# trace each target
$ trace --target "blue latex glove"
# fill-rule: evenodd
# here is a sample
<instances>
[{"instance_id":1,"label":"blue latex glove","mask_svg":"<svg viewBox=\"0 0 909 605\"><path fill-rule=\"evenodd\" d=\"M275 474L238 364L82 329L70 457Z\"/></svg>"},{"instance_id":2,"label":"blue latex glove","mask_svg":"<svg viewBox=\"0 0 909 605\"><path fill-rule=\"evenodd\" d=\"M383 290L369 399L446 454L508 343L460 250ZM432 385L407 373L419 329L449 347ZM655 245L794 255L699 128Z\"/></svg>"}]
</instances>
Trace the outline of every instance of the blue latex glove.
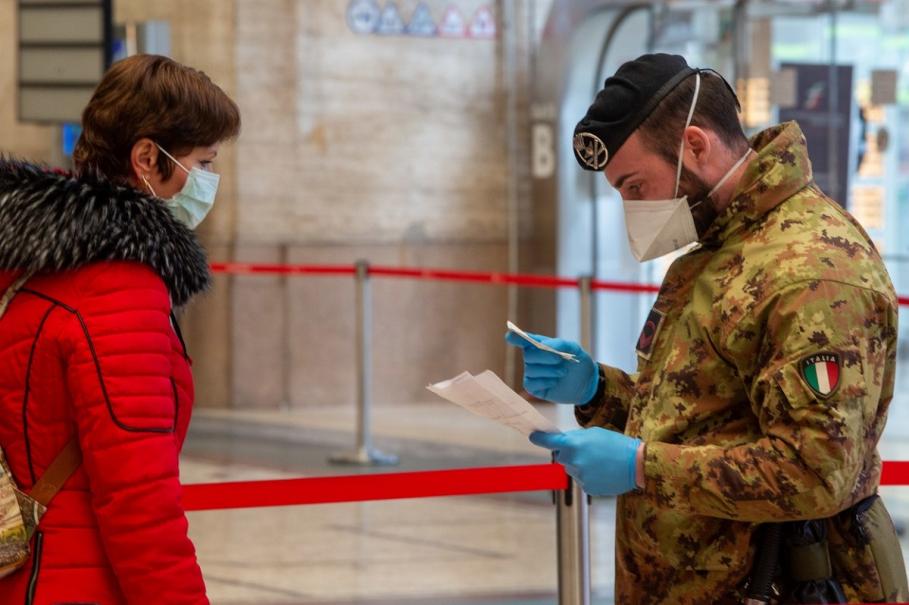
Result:
<instances>
[{"instance_id":1,"label":"blue latex glove","mask_svg":"<svg viewBox=\"0 0 909 605\"><path fill-rule=\"evenodd\" d=\"M586 493L599 496L615 496L623 494L636 488L636 457L641 441L611 430L595 427L561 433L546 433L537 431L530 435L530 441L536 445L552 450L555 461L563 465L570 476L577 480Z\"/></svg>"},{"instance_id":2,"label":"blue latex glove","mask_svg":"<svg viewBox=\"0 0 909 605\"><path fill-rule=\"evenodd\" d=\"M506 335L507 343L522 348L524 360L524 388L535 397L553 402L580 405L588 403L596 394L599 378L597 365L586 351L575 342L533 334L528 334L533 339L557 350L575 355L579 363L565 359L552 353L538 349L515 333L509 331Z\"/></svg>"}]
</instances>

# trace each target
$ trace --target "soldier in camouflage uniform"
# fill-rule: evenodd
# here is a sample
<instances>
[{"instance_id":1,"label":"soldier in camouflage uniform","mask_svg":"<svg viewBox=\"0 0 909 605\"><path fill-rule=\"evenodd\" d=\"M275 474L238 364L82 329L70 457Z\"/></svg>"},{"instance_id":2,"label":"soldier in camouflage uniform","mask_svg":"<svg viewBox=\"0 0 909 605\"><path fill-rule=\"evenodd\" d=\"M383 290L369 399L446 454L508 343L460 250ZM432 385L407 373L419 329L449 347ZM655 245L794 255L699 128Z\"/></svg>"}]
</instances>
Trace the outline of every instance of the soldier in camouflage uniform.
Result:
<instances>
[{"instance_id":1,"label":"soldier in camouflage uniform","mask_svg":"<svg viewBox=\"0 0 909 605\"><path fill-rule=\"evenodd\" d=\"M877 449L894 389L898 301L881 259L867 234L849 214L814 184L805 138L795 122L769 128L750 140L745 162L733 174L725 204L713 197L694 214L698 245L672 263L639 340L637 372L630 375L612 366L594 366L599 377L579 390L565 390L583 365L546 359L543 352L525 348L525 388L543 398L576 405L576 417L585 429L558 435L535 434L531 440L557 452L557 457L591 494L619 495L617 510L616 603L670 603L679 605L742 603L755 552L757 528L761 523L830 518L876 492L882 467ZM593 133L598 146L590 147L590 135L576 138L578 158L586 168L602 169L635 134L620 134L618 142L609 140L610 133L624 126L607 107L611 78L576 133ZM867 550L852 546L834 531L830 537L834 571L850 601L902 597L882 594ZM652 54L620 69L616 79L636 84L641 93L662 87L681 71L693 78L682 58ZM577 344L539 336L548 345L583 356ZM713 75L713 88L733 102L734 95ZM640 165L649 158L624 155L625 165ZM630 118L632 133L648 115ZM729 153L717 175L739 155ZM644 149L635 138L627 151Z\"/></svg>"}]
</instances>

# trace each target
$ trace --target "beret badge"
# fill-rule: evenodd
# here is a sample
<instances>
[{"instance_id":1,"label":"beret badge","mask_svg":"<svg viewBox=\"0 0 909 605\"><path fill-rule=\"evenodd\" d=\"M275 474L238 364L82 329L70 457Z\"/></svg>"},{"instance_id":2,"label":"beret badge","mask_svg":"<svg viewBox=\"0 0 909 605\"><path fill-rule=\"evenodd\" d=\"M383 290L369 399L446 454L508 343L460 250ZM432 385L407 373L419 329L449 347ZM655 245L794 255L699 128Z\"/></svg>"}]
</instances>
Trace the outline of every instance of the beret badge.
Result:
<instances>
[{"instance_id":1,"label":"beret badge","mask_svg":"<svg viewBox=\"0 0 909 605\"><path fill-rule=\"evenodd\" d=\"M574 137L573 144L574 150L578 158L589 168L595 170L602 170L608 162L609 156L608 150L604 142L597 135L587 132L579 132Z\"/></svg>"}]
</instances>

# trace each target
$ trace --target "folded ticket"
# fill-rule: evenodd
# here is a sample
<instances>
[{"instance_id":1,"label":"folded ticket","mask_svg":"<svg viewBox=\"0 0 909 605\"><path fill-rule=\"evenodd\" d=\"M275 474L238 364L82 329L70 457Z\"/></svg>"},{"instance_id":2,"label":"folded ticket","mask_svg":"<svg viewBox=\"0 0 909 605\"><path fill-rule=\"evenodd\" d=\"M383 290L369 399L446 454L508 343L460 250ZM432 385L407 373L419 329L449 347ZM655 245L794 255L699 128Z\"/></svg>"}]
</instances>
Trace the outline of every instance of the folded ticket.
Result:
<instances>
[{"instance_id":1,"label":"folded ticket","mask_svg":"<svg viewBox=\"0 0 909 605\"><path fill-rule=\"evenodd\" d=\"M565 359L576 363L580 363L575 355L557 350L538 341L533 338L510 321L506 321L506 325L508 329L540 349L557 355Z\"/></svg>"}]
</instances>

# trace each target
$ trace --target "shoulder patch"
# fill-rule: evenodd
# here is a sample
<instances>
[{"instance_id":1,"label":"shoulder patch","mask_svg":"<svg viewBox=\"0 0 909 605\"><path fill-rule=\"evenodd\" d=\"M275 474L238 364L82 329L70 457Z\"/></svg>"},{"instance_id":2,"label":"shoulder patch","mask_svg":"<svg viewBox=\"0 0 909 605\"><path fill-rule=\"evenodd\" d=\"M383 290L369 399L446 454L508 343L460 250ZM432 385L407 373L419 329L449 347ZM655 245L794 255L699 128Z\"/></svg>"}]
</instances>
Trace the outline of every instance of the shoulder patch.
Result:
<instances>
[{"instance_id":1,"label":"shoulder patch","mask_svg":"<svg viewBox=\"0 0 909 605\"><path fill-rule=\"evenodd\" d=\"M665 318L665 314L654 308L650 312L637 342L636 350L639 356L646 360L650 360L655 340Z\"/></svg>"},{"instance_id":2,"label":"shoulder patch","mask_svg":"<svg viewBox=\"0 0 909 605\"><path fill-rule=\"evenodd\" d=\"M841 367L840 356L836 353L820 353L807 356L799 362L799 374L811 390L823 399L832 395L839 385L840 371Z\"/></svg>"}]
</instances>

